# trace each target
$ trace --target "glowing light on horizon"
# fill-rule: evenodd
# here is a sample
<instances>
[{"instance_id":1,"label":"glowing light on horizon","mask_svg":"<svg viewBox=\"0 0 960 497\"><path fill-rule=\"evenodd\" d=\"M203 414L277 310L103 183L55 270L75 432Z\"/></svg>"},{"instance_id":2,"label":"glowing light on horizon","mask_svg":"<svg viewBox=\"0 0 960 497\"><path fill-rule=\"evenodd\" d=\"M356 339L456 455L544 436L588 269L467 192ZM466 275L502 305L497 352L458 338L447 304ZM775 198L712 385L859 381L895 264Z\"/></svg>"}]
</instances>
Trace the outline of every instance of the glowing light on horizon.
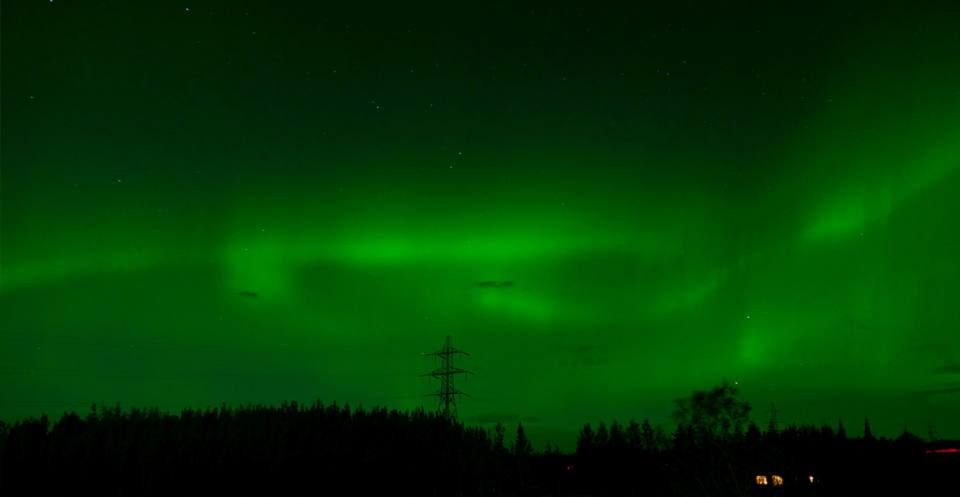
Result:
<instances>
[{"instance_id":1,"label":"glowing light on horizon","mask_svg":"<svg viewBox=\"0 0 960 497\"><path fill-rule=\"evenodd\" d=\"M945 454L960 453L960 449L956 448L946 448L942 449L929 449L925 451L928 454Z\"/></svg>"}]
</instances>

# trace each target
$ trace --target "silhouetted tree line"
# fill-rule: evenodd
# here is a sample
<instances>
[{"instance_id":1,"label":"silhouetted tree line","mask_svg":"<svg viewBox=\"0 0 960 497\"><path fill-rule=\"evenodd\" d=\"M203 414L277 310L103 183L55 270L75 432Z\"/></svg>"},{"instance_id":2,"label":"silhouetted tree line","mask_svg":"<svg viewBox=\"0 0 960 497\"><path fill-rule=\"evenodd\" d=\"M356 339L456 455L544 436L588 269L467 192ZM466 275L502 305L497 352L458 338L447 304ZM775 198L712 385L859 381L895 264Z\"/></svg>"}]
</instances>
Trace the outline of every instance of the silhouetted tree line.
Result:
<instances>
[{"instance_id":1,"label":"silhouetted tree line","mask_svg":"<svg viewBox=\"0 0 960 497\"><path fill-rule=\"evenodd\" d=\"M866 419L863 436L849 439L841 422L835 430L832 426L791 425L781 431L773 418L764 431L749 420L750 405L736 399L737 389L724 383L709 391L695 392L690 398L678 400L674 416L678 424L671 436L644 420L640 425L633 421L624 426L615 421L608 427L602 423L595 429L588 424L582 428L577 444L574 492L601 495L748 496L759 495L796 496L911 495L922 496L960 496L960 458L926 454L924 441L905 430L895 439L875 438Z\"/></svg>"},{"instance_id":2,"label":"silhouetted tree line","mask_svg":"<svg viewBox=\"0 0 960 497\"><path fill-rule=\"evenodd\" d=\"M520 423L509 447L505 444L506 428L499 424L490 432L421 410L406 412L377 408L370 410L335 405L286 403L277 407L255 406L186 410L177 415L151 410L92 409L85 417L69 412L52 425L45 416L0 426L0 494L193 495L309 494L314 495L615 495L700 496L753 495L958 495L952 477L960 473L957 458L925 455L923 441L906 432L894 440L873 437L867 422L862 437L848 438L843 427L790 426L780 431L773 420L763 431L748 420L750 406L736 399L736 389L727 383L708 391L677 401L675 432L669 433L647 421L583 426L574 454L564 454L549 443L544 451L535 451ZM757 476L767 477L766 485L758 485ZM783 481L774 486L774 474Z\"/></svg>"},{"instance_id":3,"label":"silhouetted tree line","mask_svg":"<svg viewBox=\"0 0 960 497\"><path fill-rule=\"evenodd\" d=\"M403 412L378 408L367 410L316 403L307 407L294 402L275 407L255 406L184 411L177 416L153 410L93 409L86 417L68 413L51 426L46 416L19 422L0 432L0 494L201 495L260 495L267 494L386 495L489 495L516 491L520 464L527 464L533 449L520 437L513 453L504 448L502 433L492 440L486 432L422 410Z\"/></svg>"}]
</instances>

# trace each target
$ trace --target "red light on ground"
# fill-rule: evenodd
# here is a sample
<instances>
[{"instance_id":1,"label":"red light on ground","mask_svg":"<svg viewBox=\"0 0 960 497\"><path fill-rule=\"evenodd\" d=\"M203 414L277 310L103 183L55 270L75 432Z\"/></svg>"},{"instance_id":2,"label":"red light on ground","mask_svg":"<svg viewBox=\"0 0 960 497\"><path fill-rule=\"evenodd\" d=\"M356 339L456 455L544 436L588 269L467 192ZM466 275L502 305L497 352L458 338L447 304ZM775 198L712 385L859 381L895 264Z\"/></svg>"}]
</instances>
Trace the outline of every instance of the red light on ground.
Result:
<instances>
[{"instance_id":1,"label":"red light on ground","mask_svg":"<svg viewBox=\"0 0 960 497\"><path fill-rule=\"evenodd\" d=\"M571 472L575 469L575 465L573 464L568 464L564 467L567 472Z\"/></svg>"},{"instance_id":2,"label":"red light on ground","mask_svg":"<svg viewBox=\"0 0 960 497\"><path fill-rule=\"evenodd\" d=\"M960 449L956 448L946 448L942 449L929 449L925 451L928 454L951 453L960 453Z\"/></svg>"}]
</instances>

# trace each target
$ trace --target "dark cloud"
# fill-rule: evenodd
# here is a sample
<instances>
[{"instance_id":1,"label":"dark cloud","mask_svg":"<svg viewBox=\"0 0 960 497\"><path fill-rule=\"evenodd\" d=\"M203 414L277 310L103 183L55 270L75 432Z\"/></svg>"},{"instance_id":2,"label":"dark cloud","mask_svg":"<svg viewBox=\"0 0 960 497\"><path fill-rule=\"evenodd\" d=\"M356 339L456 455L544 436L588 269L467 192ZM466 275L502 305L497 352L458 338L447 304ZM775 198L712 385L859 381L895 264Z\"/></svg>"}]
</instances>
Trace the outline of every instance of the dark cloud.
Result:
<instances>
[{"instance_id":1,"label":"dark cloud","mask_svg":"<svg viewBox=\"0 0 960 497\"><path fill-rule=\"evenodd\" d=\"M575 353L579 363L585 366L593 366L603 361L597 356L597 351L595 345L583 344L576 348Z\"/></svg>"},{"instance_id":2,"label":"dark cloud","mask_svg":"<svg viewBox=\"0 0 960 497\"><path fill-rule=\"evenodd\" d=\"M938 341L936 342L929 342L921 343L908 348L912 350L918 352L929 352L942 353L945 351L949 351L952 345L946 342Z\"/></svg>"},{"instance_id":3,"label":"dark cloud","mask_svg":"<svg viewBox=\"0 0 960 497\"><path fill-rule=\"evenodd\" d=\"M947 362L933 370L933 373L938 374L960 374L960 363L952 362Z\"/></svg>"},{"instance_id":4,"label":"dark cloud","mask_svg":"<svg viewBox=\"0 0 960 497\"><path fill-rule=\"evenodd\" d=\"M917 391L913 393L916 397L925 398L948 395L960 395L960 384L957 384Z\"/></svg>"},{"instance_id":5,"label":"dark cloud","mask_svg":"<svg viewBox=\"0 0 960 497\"><path fill-rule=\"evenodd\" d=\"M589 367L605 363L606 359L604 350L596 345L587 343L563 345L557 347L560 353L565 357L565 361L571 362L578 366Z\"/></svg>"},{"instance_id":6,"label":"dark cloud","mask_svg":"<svg viewBox=\"0 0 960 497\"><path fill-rule=\"evenodd\" d=\"M504 280L505 281L491 280L487 280L485 281L479 281L475 283L475 286L483 288L509 288L514 286L514 281Z\"/></svg>"}]
</instances>

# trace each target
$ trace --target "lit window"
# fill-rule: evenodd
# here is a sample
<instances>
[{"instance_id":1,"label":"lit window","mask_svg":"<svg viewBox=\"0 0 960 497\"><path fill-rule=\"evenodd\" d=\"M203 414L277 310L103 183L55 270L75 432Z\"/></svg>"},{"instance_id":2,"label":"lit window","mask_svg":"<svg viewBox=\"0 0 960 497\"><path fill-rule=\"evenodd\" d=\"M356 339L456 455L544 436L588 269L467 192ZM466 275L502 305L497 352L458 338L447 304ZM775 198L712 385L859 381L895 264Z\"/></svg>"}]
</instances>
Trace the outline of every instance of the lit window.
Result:
<instances>
[{"instance_id":1,"label":"lit window","mask_svg":"<svg viewBox=\"0 0 960 497\"><path fill-rule=\"evenodd\" d=\"M782 486L784 482L783 478L781 476L777 475L772 475L772 485L776 487L777 486Z\"/></svg>"},{"instance_id":2,"label":"lit window","mask_svg":"<svg viewBox=\"0 0 960 497\"><path fill-rule=\"evenodd\" d=\"M756 484L762 486L766 486L768 483L767 477L763 475L759 475L755 476Z\"/></svg>"}]
</instances>

